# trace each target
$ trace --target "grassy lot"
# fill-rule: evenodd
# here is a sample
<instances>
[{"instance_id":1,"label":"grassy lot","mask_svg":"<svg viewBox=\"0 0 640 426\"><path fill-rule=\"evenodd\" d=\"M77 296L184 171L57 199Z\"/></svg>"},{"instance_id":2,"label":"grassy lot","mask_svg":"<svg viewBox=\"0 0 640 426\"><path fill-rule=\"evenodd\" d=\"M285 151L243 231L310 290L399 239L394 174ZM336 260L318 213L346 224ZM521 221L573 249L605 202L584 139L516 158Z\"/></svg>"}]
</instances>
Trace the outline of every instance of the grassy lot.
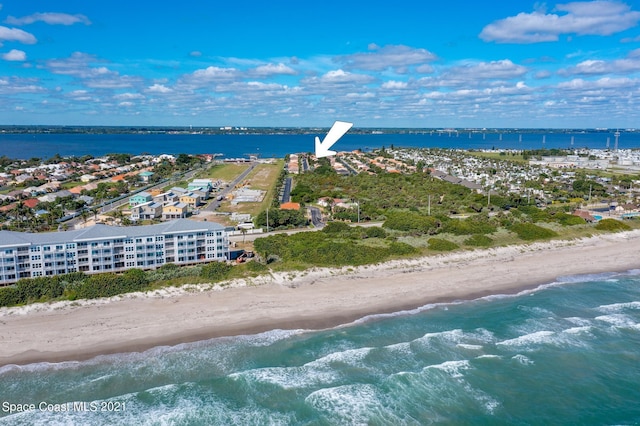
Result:
<instances>
[{"instance_id":1,"label":"grassy lot","mask_svg":"<svg viewBox=\"0 0 640 426\"><path fill-rule=\"evenodd\" d=\"M249 167L247 164L217 164L203 172L199 174L199 178L203 178L220 179L224 181L229 182L238 176Z\"/></svg>"},{"instance_id":2,"label":"grassy lot","mask_svg":"<svg viewBox=\"0 0 640 426\"><path fill-rule=\"evenodd\" d=\"M61 184L61 189L69 189L78 186L85 185L85 183L81 181L68 181Z\"/></svg>"},{"instance_id":3,"label":"grassy lot","mask_svg":"<svg viewBox=\"0 0 640 426\"><path fill-rule=\"evenodd\" d=\"M261 164L255 167L253 171L246 177L245 182L249 188L254 189L267 191L262 202L252 203L243 203L233 206L228 201L222 204L220 211L244 213L248 213L254 216L267 208L270 204L273 197L276 196L275 191L275 186L280 172L284 164L284 160L279 160L273 164Z\"/></svg>"}]
</instances>

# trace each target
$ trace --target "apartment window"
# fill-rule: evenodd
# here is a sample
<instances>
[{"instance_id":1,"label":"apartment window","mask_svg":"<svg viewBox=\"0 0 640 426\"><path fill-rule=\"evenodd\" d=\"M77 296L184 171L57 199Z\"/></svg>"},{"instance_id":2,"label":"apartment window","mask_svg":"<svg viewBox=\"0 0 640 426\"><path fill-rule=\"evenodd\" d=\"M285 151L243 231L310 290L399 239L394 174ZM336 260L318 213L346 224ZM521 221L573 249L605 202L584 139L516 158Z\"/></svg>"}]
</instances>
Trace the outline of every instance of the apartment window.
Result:
<instances>
[{"instance_id":1,"label":"apartment window","mask_svg":"<svg viewBox=\"0 0 640 426\"><path fill-rule=\"evenodd\" d=\"M138 243L142 243L142 238L136 238L135 242Z\"/></svg>"},{"instance_id":2,"label":"apartment window","mask_svg":"<svg viewBox=\"0 0 640 426\"><path fill-rule=\"evenodd\" d=\"M146 242L152 242L154 241L153 237L148 237L146 240Z\"/></svg>"},{"instance_id":3,"label":"apartment window","mask_svg":"<svg viewBox=\"0 0 640 426\"><path fill-rule=\"evenodd\" d=\"M73 249L75 248L75 244L71 244L73 243L69 244L66 244L66 248L69 249Z\"/></svg>"},{"instance_id":4,"label":"apartment window","mask_svg":"<svg viewBox=\"0 0 640 426\"><path fill-rule=\"evenodd\" d=\"M40 246L34 246L36 247L31 247L30 250L32 252L40 252L41 250Z\"/></svg>"},{"instance_id":5,"label":"apartment window","mask_svg":"<svg viewBox=\"0 0 640 426\"><path fill-rule=\"evenodd\" d=\"M156 241L163 241L164 239L164 237L162 236L157 236L156 239Z\"/></svg>"},{"instance_id":6,"label":"apartment window","mask_svg":"<svg viewBox=\"0 0 640 426\"><path fill-rule=\"evenodd\" d=\"M31 258L32 261L39 260L41 260L41 256L39 255L32 255Z\"/></svg>"},{"instance_id":7,"label":"apartment window","mask_svg":"<svg viewBox=\"0 0 640 426\"><path fill-rule=\"evenodd\" d=\"M63 250L64 246L62 245L57 245L56 248L56 250Z\"/></svg>"},{"instance_id":8,"label":"apartment window","mask_svg":"<svg viewBox=\"0 0 640 426\"><path fill-rule=\"evenodd\" d=\"M10 249L6 249L8 250L5 250L5 254L12 254L13 252L14 251Z\"/></svg>"},{"instance_id":9,"label":"apartment window","mask_svg":"<svg viewBox=\"0 0 640 426\"><path fill-rule=\"evenodd\" d=\"M51 247L49 246L43 246L43 251L50 251L51 249Z\"/></svg>"}]
</instances>

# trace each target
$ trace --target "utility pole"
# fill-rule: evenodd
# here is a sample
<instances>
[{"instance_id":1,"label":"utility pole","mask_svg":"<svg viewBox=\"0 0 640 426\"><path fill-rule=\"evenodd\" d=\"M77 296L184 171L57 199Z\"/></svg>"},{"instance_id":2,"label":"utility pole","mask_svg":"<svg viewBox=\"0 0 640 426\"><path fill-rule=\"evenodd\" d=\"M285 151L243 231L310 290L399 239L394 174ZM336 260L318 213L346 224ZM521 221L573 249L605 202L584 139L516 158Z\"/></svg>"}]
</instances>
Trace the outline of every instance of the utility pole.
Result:
<instances>
[{"instance_id":1,"label":"utility pole","mask_svg":"<svg viewBox=\"0 0 640 426\"><path fill-rule=\"evenodd\" d=\"M266 213L267 229L267 234L269 231L269 219L268 212L269 208L267 208Z\"/></svg>"}]
</instances>

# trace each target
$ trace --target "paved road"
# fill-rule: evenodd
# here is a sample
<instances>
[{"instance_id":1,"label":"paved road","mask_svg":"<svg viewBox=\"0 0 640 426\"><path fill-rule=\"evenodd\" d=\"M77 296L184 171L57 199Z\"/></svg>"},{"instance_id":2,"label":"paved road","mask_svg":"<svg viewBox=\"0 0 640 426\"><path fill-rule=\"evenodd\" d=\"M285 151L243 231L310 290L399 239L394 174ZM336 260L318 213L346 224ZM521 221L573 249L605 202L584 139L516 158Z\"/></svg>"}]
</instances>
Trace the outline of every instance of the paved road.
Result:
<instances>
[{"instance_id":1,"label":"paved road","mask_svg":"<svg viewBox=\"0 0 640 426\"><path fill-rule=\"evenodd\" d=\"M322 214L319 208L315 207L309 207L309 209L311 217L311 221L314 227L316 228L320 228L324 227L325 224L322 220Z\"/></svg>"},{"instance_id":2,"label":"paved road","mask_svg":"<svg viewBox=\"0 0 640 426\"><path fill-rule=\"evenodd\" d=\"M282 204L290 201L290 195L292 184L292 179L291 177L287 177L284 182L282 199L281 200Z\"/></svg>"},{"instance_id":3,"label":"paved road","mask_svg":"<svg viewBox=\"0 0 640 426\"><path fill-rule=\"evenodd\" d=\"M222 200L218 201L217 198L221 196L223 198L232 191L233 191L236 186L247 177L249 173L253 170L258 163L253 162L244 172L235 179L225 188L221 191L215 195L216 198L210 202L207 206L200 210L211 212L215 211L220 205Z\"/></svg>"}]
</instances>

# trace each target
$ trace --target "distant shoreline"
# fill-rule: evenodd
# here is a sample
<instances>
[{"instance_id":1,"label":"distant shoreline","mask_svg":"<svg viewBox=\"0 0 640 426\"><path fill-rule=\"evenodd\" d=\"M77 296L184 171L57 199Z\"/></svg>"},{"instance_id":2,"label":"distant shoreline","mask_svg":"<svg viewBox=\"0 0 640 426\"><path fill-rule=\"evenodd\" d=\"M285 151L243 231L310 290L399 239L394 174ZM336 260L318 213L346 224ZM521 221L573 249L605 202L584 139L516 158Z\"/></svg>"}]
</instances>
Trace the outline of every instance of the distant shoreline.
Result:
<instances>
[{"instance_id":1,"label":"distant shoreline","mask_svg":"<svg viewBox=\"0 0 640 426\"><path fill-rule=\"evenodd\" d=\"M0 365L85 360L98 355L147 350L153 347L191 342L217 337L251 334L277 329L316 330L340 326L368 316L410 310L430 304L475 299L487 295L515 293L557 280L561 276L624 271L640 268L640 230L603 235L574 241L555 241L455 253L389 262L379 265L337 269L317 268L307 271L275 274L248 282L238 280L222 291L200 286L161 290L147 294L136 294L97 300L0 309Z\"/></svg>"}]
</instances>

